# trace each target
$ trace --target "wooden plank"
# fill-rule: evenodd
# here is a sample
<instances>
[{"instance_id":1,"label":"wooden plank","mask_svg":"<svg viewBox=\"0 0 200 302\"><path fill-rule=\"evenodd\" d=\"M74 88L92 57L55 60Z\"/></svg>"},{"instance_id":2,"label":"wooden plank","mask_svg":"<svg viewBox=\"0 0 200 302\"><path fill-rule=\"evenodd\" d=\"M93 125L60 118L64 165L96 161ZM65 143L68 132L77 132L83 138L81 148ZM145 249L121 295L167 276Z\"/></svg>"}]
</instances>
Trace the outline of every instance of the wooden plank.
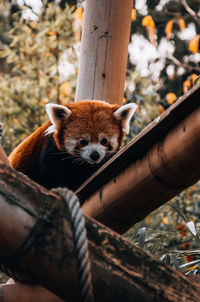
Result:
<instances>
[{"instance_id":1,"label":"wooden plank","mask_svg":"<svg viewBox=\"0 0 200 302\"><path fill-rule=\"evenodd\" d=\"M145 154L143 158L137 160L132 163L122 171L112 180L111 180L93 194L90 198L86 200L82 206L82 210L84 214L94 218L118 232L123 233L136 223L145 218L145 216L185 189L186 187L195 183L200 179L200 164L199 160L200 148L200 106L180 123L169 132L163 139L159 141Z\"/></svg>"},{"instance_id":2,"label":"wooden plank","mask_svg":"<svg viewBox=\"0 0 200 302\"><path fill-rule=\"evenodd\" d=\"M194 87L187 93L181 97L161 115L157 118L149 125L126 146L123 148L115 155L93 175L76 191L82 203L87 199L110 180L115 178L118 174L136 160L143 158L149 149L158 141L163 139L167 133L191 113L199 107L200 93L200 83Z\"/></svg>"}]
</instances>

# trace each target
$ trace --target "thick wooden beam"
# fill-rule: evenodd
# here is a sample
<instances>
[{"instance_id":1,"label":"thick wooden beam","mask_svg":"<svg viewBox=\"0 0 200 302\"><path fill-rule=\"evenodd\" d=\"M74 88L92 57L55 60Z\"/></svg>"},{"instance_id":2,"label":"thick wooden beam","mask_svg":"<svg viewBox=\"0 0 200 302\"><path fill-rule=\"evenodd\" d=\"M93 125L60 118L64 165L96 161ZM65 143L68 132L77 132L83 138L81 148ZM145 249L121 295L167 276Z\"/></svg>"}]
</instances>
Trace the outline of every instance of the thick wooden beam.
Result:
<instances>
[{"instance_id":1,"label":"thick wooden beam","mask_svg":"<svg viewBox=\"0 0 200 302\"><path fill-rule=\"evenodd\" d=\"M124 91L124 86L126 70L128 50L128 45L130 32L131 18L132 0L127 0L123 1L119 0L86 0L86 5L84 15L84 20L81 44L81 50L79 62L79 68L76 92L76 101L87 99L96 100L103 100L112 103L122 104Z\"/></svg>"},{"instance_id":2,"label":"thick wooden beam","mask_svg":"<svg viewBox=\"0 0 200 302\"><path fill-rule=\"evenodd\" d=\"M25 275L35 282L45 287L67 301L77 301L78 286L76 280L76 267L71 228L68 209L64 200L31 181L23 175L3 165L0 165L0 239L0 259L17 272ZM88 234L95 302L106 301L149 302L160 301L158 302L170 301L177 302L198 301L200 293L200 287L187 280L184 276L147 253L139 247L132 244L120 236L91 219L86 219L86 226ZM6 295L6 288L2 287L0 291L4 296L3 302L11 302L7 299L9 294L13 297L11 292ZM31 284L30 293L34 289ZM35 288L37 292L41 289ZM12 302L17 302L15 298Z\"/></svg>"},{"instance_id":3,"label":"thick wooden beam","mask_svg":"<svg viewBox=\"0 0 200 302\"><path fill-rule=\"evenodd\" d=\"M34 285L19 283L13 284L15 283L11 284L5 284L0 285L0 301L3 302L64 302L66 301L55 295L54 294L43 287L34 284Z\"/></svg>"},{"instance_id":4,"label":"thick wooden beam","mask_svg":"<svg viewBox=\"0 0 200 302\"><path fill-rule=\"evenodd\" d=\"M200 85L191 90L189 93L181 98L162 115L157 119L115 156L109 161L76 192L79 196L83 204L82 209L85 214L96 219L118 232L122 233L137 222L143 219L146 215L177 194L188 186L197 182L200 177L199 155L200 149L200 110L199 106L200 92Z\"/></svg>"}]
</instances>

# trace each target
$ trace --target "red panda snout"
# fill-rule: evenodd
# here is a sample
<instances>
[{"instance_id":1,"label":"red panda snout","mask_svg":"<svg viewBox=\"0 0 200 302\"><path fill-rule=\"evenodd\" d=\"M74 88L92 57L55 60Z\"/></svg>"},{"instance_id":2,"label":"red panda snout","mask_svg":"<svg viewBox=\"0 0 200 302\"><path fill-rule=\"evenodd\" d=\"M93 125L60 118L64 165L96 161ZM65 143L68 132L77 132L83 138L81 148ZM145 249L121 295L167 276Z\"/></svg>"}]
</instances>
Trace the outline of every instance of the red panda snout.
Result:
<instances>
[{"instance_id":1,"label":"red panda snout","mask_svg":"<svg viewBox=\"0 0 200 302\"><path fill-rule=\"evenodd\" d=\"M83 148L82 149L80 153L81 158L86 160L88 162L92 164L97 164L101 162L105 156L106 155L106 151L105 147L104 147L99 144L89 144Z\"/></svg>"},{"instance_id":2,"label":"red panda snout","mask_svg":"<svg viewBox=\"0 0 200 302\"><path fill-rule=\"evenodd\" d=\"M101 162L105 157L107 155L116 152L119 148L118 138L117 136L107 137L105 135L101 134L97 140L93 142L92 142L90 137L85 135L79 138L72 138L66 139L64 144L64 148L67 152L73 156L74 156L78 157L84 161L86 161L91 164L97 164Z\"/></svg>"}]
</instances>

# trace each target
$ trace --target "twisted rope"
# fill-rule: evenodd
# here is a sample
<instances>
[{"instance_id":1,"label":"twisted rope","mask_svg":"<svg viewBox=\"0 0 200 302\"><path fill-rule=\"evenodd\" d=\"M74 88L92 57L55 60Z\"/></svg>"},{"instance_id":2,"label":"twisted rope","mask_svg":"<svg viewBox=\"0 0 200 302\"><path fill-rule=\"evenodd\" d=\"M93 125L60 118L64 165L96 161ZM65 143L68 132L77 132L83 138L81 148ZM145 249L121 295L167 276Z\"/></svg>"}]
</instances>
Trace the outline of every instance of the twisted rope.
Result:
<instances>
[{"instance_id":1,"label":"twisted rope","mask_svg":"<svg viewBox=\"0 0 200 302\"><path fill-rule=\"evenodd\" d=\"M79 201L76 195L71 191L66 188L60 188L58 189L53 189L52 191L60 196L65 200L68 207L71 218L71 223L73 235L74 242L74 246L77 258L77 267L79 279L80 291L80 300L83 302L93 302L94 298L93 297L93 292L92 283L90 262L87 237L85 225L85 220L81 210ZM0 264L0 268L4 273L13 278L22 282L30 283L32 281L24 275L20 273L14 272L16 271L9 267L9 265Z\"/></svg>"},{"instance_id":2,"label":"twisted rope","mask_svg":"<svg viewBox=\"0 0 200 302\"><path fill-rule=\"evenodd\" d=\"M83 215L81 210L79 201L77 196L71 191L66 188L59 188L57 189L53 189L52 191L60 196L65 199L71 216L71 220L72 228L74 239L74 244L77 257L77 266L79 278L80 288L80 294L82 302L93 302L93 292L91 274L90 260L89 256L88 245L87 235L85 225L85 219Z\"/></svg>"}]
</instances>

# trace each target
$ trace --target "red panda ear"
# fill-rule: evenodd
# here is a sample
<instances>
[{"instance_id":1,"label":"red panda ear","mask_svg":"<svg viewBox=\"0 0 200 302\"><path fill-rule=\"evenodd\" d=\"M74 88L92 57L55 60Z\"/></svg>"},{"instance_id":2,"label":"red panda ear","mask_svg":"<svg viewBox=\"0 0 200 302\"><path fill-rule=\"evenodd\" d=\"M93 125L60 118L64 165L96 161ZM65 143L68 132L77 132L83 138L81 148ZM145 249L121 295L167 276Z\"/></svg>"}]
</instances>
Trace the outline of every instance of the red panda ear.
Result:
<instances>
[{"instance_id":1,"label":"red panda ear","mask_svg":"<svg viewBox=\"0 0 200 302\"><path fill-rule=\"evenodd\" d=\"M71 114L71 110L65 106L62 105L52 104L51 103L46 105L46 111L48 115L51 122L56 129L57 124L58 126L62 120L66 120Z\"/></svg>"},{"instance_id":2,"label":"red panda ear","mask_svg":"<svg viewBox=\"0 0 200 302\"><path fill-rule=\"evenodd\" d=\"M131 119L137 108L137 105L132 103L130 103L122 106L114 112L114 116L119 120L122 122L122 128L125 132L127 135L129 132L129 124Z\"/></svg>"}]
</instances>

